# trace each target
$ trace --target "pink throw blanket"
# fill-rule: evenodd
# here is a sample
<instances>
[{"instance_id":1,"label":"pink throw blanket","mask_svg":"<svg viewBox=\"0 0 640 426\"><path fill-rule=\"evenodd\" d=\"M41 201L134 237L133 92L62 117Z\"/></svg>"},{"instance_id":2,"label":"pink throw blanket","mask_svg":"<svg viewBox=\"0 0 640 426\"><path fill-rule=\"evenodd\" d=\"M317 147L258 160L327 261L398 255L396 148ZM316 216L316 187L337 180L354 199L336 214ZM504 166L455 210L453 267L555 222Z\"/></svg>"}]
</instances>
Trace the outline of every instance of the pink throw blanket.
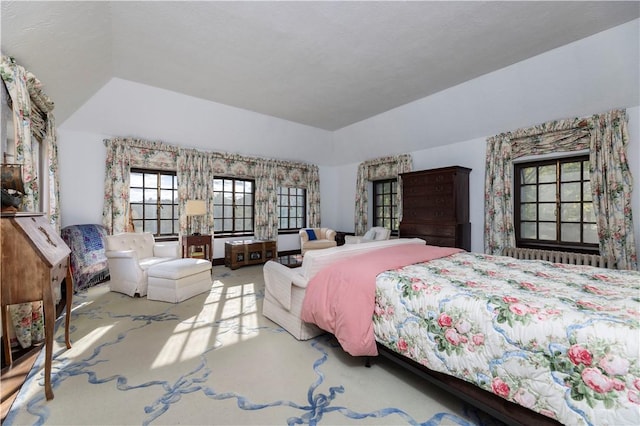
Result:
<instances>
[{"instance_id":1,"label":"pink throw blanket","mask_svg":"<svg viewBox=\"0 0 640 426\"><path fill-rule=\"evenodd\" d=\"M303 321L315 324L321 328L334 334L345 351L354 356L374 356L378 354L373 330L373 315L375 304L375 286L376 276L382 272L399 268L409 265L447 256L464 250L444 247L415 245L411 244L380 249L340 261L322 270L310 280L305 293L301 315Z\"/></svg>"}]
</instances>

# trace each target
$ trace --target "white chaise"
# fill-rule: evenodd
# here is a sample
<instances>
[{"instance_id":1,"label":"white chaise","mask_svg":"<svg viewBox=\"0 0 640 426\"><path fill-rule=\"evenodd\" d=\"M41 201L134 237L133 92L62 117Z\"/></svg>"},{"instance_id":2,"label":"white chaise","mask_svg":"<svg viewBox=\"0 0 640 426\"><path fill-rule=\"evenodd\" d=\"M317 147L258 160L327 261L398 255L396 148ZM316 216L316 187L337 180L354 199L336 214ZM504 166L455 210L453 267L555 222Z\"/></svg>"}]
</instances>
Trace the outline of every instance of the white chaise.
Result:
<instances>
[{"instance_id":1,"label":"white chaise","mask_svg":"<svg viewBox=\"0 0 640 426\"><path fill-rule=\"evenodd\" d=\"M314 250L306 252L303 258L302 266L298 268L290 268L274 261L267 262L263 269L265 284L265 296L263 304L263 315L283 327L298 340L307 340L325 332L312 324L301 321L300 316L305 290L310 279L322 269L338 261L384 247L406 244L425 244L424 240L417 238L411 239L398 239L370 242L366 244L352 244L319 250Z\"/></svg>"}]
</instances>

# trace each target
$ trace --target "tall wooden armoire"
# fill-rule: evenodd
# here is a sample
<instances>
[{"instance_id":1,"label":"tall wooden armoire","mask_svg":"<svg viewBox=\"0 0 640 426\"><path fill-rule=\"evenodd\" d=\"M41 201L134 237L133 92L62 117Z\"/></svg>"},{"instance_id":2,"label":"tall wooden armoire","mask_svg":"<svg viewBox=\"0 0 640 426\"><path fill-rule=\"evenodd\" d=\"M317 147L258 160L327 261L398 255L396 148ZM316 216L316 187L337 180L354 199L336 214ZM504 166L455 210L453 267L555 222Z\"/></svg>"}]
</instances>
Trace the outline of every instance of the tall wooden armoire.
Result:
<instances>
[{"instance_id":1,"label":"tall wooden armoire","mask_svg":"<svg viewBox=\"0 0 640 426\"><path fill-rule=\"evenodd\" d=\"M1 285L1 301L3 332L6 359L10 365L12 361L11 347L8 340L9 322L7 315L8 305L32 302L42 300L44 311L45 343L45 394L47 399L53 398L50 380L54 326L56 318L56 310L54 296L55 287L60 287L66 277L66 345L70 349L69 334L70 311L73 293L72 279L69 270L69 248L51 225L43 214L33 213L2 213L0 233L1 247L0 279Z\"/></svg>"},{"instance_id":2,"label":"tall wooden armoire","mask_svg":"<svg viewBox=\"0 0 640 426\"><path fill-rule=\"evenodd\" d=\"M402 184L402 218L399 228L400 237L405 238L418 237L423 239L430 245L461 248L470 251L471 247L471 225L469 219L469 176L471 169L458 166L404 173L400 175Z\"/></svg>"}]
</instances>

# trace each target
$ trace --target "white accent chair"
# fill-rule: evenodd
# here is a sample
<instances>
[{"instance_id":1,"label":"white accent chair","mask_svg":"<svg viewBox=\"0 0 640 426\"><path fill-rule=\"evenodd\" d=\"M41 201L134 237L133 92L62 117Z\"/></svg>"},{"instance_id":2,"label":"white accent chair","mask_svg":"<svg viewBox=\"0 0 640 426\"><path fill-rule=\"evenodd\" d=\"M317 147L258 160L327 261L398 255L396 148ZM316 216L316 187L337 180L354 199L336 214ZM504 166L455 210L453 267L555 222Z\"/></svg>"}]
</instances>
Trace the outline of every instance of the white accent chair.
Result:
<instances>
[{"instance_id":1,"label":"white accent chair","mask_svg":"<svg viewBox=\"0 0 640 426\"><path fill-rule=\"evenodd\" d=\"M350 244L363 243L375 241L381 241L390 239L391 232L389 229L382 227L373 227L362 236L355 236L345 235L345 244Z\"/></svg>"},{"instance_id":2,"label":"white accent chair","mask_svg":"<svg viewBox=\"0 0 640 426\"><path fill-rule=\"evenodd\" d=\"M156 242L154 236L149 233L122 233L120 234L106 236L105 241L106 256L108 261L111 278L109 283L111 291L123 293L132 297L137 294L141 297L146 296L148 285L148 268L154 265L176 259L180 257L178 241Z\"/></svg>"},{"instance_id":3,"label":"white accent chair","mask_svg":"<svg viewBox=\"0 0 640 426\"><path fill-rule=\"evenodd\" d=\"M306 251L311 250L328 248L337 246L337 242L335 241L336 235L336 231L328 228L304 228L299 231L301 246L301 254L304 255ZM315 239L310 239L308 230L312 230L315 237Z\"/></svg>"}]
</instances>

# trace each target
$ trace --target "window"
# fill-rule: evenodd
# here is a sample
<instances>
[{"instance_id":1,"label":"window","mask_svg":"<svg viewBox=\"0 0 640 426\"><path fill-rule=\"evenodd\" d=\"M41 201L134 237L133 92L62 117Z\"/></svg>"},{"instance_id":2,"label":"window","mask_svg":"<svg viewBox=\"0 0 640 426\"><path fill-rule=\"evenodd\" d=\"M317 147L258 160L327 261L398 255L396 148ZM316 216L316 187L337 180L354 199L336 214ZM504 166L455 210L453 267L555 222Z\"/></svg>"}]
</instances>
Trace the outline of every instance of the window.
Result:
<instances>
[{"instance_id":1,"label":"window","mask_svg":"<svg viewBox=\"0 0 640 426\"><path fill-rule=\"evenodd\" d=\"M296 188L278 187L279 231L297 231L302 228L306 227L306 190L302 188Z\"/></svg>"},{"instance_id":2,"label":"window","mask_svg":"<svg viewBox=\"0 0 640 426\"><path fill-rule=\"evenodd\" d=\"M598 250L597 226L593 208L589 172L589 156L581 156L550 160L515 164L515 205L516 241L518 247L540 247L589 252Z\"/></svg>"},{"instance_id":3,"label":"window","mask_svg":"<svg viewBox=\"0 0 640 426\"><path fill-rule=\"evenodd\" d=\"M254 228L254 190L255 186L253 180L230 178L214 178L214 188L213 192L214 200L214 235L234 235L238 236L247 235L252 235Z\"/></svg>"},{"instance_id":4,"label":"window","mask_svg":"<svg viewBox=\"0 0 640 426\"><path fill-rule=\"evenodd\" d=\"M141 169L132 169L130 175L130 195L131 221L136 232L150 232L157 237L178 235L179 231L178 210L177 177L175 172Z\"/></svg>"},{"instance_id":5,"label":"window","mask_svg":"<svg viewBox=\"0 0 640 426\"><path fill-rule=\"evenodd\" d=\"M373 226L381 226L391 230L392 234L397 235L398 229L397 187L397 179L390 179L386 180L373 181L374 193L373 209L374 215Z\"/></svg>"}]
</instances>

